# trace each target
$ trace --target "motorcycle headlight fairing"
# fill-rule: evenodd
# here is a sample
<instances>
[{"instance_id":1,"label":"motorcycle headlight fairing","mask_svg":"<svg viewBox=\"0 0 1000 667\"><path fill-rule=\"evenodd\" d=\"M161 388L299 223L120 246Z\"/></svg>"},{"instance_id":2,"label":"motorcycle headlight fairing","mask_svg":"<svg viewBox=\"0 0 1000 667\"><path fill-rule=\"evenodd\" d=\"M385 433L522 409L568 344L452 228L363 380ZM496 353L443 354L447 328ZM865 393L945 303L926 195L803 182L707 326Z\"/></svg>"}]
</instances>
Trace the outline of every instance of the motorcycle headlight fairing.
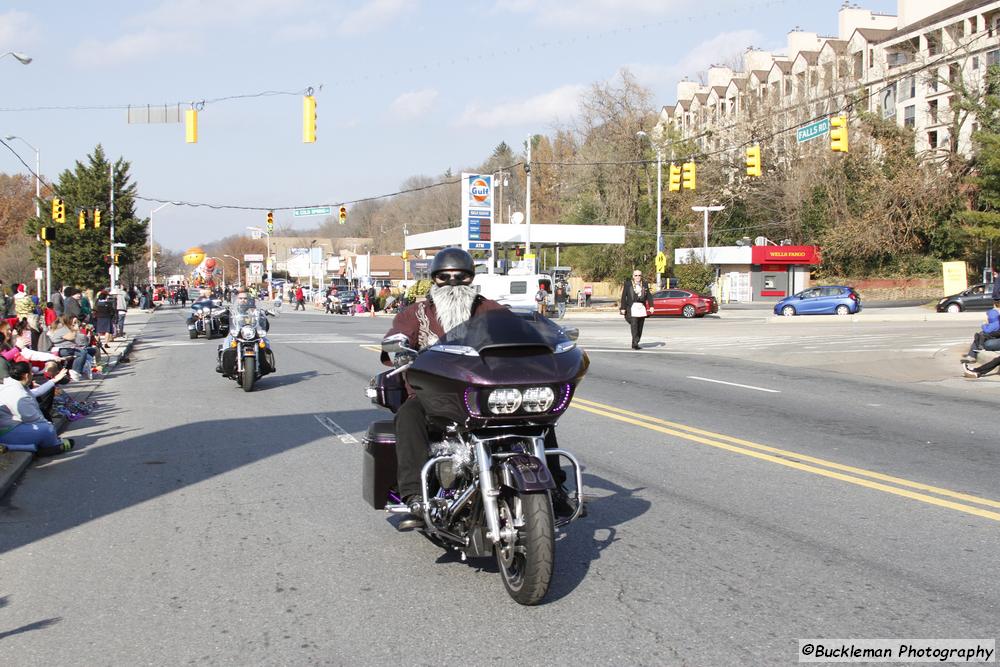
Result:
<instances>
[{"instance_id":1,"label":"motorcycle headlight fairing","mask_svg":"<svg viewBox=\"0 0 1000 667\"><path fill-rule=\"evenodd\" d=\"M256 337L256 330L254 326L248 325L243 325L240 330L240 337L247 340L252 339Z\"/></svg>"},{"instance_id":2,"label":"motorcycle headlight fairing","mask_svg":"<svg viewBox=\"0 0 1000 667\"><path fill-rule=\"evenodd\" d=\"M526 412L535 413L540 413L548 411L552 406L555 400L555 392L549 387L532 387L524 390L522 394L522 402L523 408Z\"/></svg>"}]
</instances>

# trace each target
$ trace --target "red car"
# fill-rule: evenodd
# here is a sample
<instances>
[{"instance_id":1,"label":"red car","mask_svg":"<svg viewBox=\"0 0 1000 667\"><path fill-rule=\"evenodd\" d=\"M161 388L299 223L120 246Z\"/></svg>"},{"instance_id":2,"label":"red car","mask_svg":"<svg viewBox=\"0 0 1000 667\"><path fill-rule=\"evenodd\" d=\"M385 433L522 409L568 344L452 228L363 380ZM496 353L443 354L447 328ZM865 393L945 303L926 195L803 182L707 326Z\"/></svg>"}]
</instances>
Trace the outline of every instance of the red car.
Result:
<instances>
[{"instance_id":1,"label":"red car","mask_svg":"<svg viewBox=\"0 0 1000 667\"><path fill-rule=\"evenodd\" d=\"M671 289L658 292L652 294L653 307L647 309L650 316L680 315L686 318L702 317L707 314L717 313L719 309L717 300L711 296L704 296L685 290Z\"/></svg>"}]
</instances>

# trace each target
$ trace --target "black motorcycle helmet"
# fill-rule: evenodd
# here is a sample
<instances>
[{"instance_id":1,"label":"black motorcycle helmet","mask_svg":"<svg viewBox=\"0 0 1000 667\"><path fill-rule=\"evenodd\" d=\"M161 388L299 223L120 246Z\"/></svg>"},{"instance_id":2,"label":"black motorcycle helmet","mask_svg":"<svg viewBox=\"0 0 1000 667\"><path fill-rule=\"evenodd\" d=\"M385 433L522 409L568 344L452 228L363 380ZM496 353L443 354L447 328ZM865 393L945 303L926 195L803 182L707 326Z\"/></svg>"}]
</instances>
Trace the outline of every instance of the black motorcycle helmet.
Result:
<instances>
[{"instance_id":1,"label":"black motorcycle helmet","mask_svg":"<svg viewBox=\"0 0 1000 667\"><path fill-rule=\"evenodd\" d=\"M466 274L463 276L452 275L442 282L449 285L467 285L471 283L475 273L475 266L472 256L462 248L450 247L442 250L435 255L431 268L431 278L437 282L437 274L441 272L460 272Z\"/></svg>"}]
</instances>

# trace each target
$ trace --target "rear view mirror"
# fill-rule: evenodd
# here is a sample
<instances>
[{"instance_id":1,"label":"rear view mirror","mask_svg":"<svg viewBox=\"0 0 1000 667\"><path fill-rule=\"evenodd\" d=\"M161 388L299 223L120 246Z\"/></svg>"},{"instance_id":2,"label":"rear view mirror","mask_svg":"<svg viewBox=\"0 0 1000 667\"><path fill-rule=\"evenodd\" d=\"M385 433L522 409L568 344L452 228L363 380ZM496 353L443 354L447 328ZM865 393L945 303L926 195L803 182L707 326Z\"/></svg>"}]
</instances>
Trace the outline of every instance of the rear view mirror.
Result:
<instances>
[{"instance_id":1,"label":"rear view mirror","mask_svg":"<svg viewBox=\"0 0 1000 667\"><path fill-rule=\"evenodd\" d=\"M410 347L410 341L405 334L398 333L383 339L381 346L383 352L391 355L403 352L417 352Z\"/></svg>"},{"instance_id":2,"label":"rear view mirror","mask_svg":"<svg viewBox=\"0 0 1000 667\"><path fill-rule=\"evenodd\" d=\"M578 340L579 334L579 329L576 327L563 327L562 330L565 335L571 340L574 341Z\"/></svg>"}]
</instances>

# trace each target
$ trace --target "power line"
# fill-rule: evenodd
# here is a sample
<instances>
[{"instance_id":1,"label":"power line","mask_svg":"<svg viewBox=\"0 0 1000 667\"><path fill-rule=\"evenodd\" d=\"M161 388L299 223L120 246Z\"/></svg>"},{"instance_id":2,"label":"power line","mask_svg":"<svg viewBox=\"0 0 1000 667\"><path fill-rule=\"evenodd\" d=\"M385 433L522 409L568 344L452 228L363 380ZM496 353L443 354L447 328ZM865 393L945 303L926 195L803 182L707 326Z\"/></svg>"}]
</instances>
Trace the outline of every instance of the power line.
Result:
<instances>
[{"instance_id":1,"label":"power line","mask_svg":"<svg viewBox=\"0 0 1000 667\"><path fill-rule=\"evenodd\" d=\"M199 105L203 106L227 101L277 96L300 96L312 92L312 86L301 90L291 91L270 90L253 93L231 95L207 99L196 100L187 102L174 102L151 104L123 104L101 105L80 105L21 107L0 108L0 112L9 112L85 110L127 110L132 108L168 106ZM322 84L318 87L322 90Z\"/></svg>"}]
</instances>

